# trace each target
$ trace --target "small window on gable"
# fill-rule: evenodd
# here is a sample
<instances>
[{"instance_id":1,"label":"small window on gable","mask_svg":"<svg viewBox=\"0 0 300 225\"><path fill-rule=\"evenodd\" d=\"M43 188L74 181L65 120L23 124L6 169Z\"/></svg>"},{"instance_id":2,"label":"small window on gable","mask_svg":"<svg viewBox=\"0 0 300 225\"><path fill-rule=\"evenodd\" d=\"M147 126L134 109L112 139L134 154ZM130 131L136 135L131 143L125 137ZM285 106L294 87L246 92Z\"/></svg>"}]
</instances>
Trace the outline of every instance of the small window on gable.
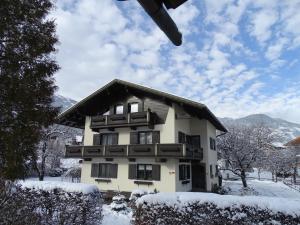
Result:
<instances>
[{"instance_id":1,"label":"small window on gable","mask_svg":"<svg viewBox=\"0 0 300 225\"><path fill-rule=\"evenodd\" d=\"M124 113L124 109L123 105L116 105L115 108L115 114L123 114Z\"/></svg>"},{"instance_id":2,"label":"small window on gable","mask_svg":"<svg viewBox=\"0 0 300 225\"><path fill-rule=\"evenodd\" d=\"M132 113L138 112L138 103L130 103L129 106L129 112Z\"/></svg>"}]
</instances>

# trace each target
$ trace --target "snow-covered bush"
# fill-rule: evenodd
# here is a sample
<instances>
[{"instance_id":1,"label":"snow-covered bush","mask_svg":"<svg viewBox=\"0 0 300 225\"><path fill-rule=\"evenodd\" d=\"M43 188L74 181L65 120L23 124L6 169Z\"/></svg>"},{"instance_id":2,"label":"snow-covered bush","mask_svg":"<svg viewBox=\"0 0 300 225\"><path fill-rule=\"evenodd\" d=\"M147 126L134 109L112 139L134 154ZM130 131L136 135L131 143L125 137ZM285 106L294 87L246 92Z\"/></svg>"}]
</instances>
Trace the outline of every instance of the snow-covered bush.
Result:
<instances>
[{"instance_id":1,"label":"snow-covered bush","mask_svg":"<svg viewBox=\"0 0 300 225\"><path fill-rule=\"evenodd\" d=\"M300 205L298 200L280 198L260 197L254 196L248 197L220 195L209 193L160 193L153 195L146 195L137 200L137 208L134 212L133 224L138 225L161 224L184 225L208 225L231 224L247 225L258 224L264 225L281 224L298 225L300 222Z\"/></svg>"},{"instance_id":2,"label":"snow-covered bush","mask_svg":"<svg viewBox=\"0 0 300 225\"><path fill-rule=\"evenodd\" d=\"M102 204L100 191L94 191L94 188L89 189L87 188L82 191L76 190L73 192L67 191L54 184L60 182L53 182L50 187L45 184L39 186L33 182L31 182L27 185L22 185L4 181L2 181L0 191L0 225L12 224L16 225L31 224L53 225L64 224L84 224L86 225L99 224L102 218ZM35 182L39 184L44 182Z\"/></svg>"},{"instance_id":3,"label":"snow-covered bush","mask_svg":"<svg viewBox=\"0 0 300 225\"><path fill-rule=\"evenodd\" d=\"M110 206L113 211L119 212L126 213L129 211L127 204L126 199L124 195L119 194L115 196L112 199L112 204L111 202Z\"/></svg>"}]
</instances>

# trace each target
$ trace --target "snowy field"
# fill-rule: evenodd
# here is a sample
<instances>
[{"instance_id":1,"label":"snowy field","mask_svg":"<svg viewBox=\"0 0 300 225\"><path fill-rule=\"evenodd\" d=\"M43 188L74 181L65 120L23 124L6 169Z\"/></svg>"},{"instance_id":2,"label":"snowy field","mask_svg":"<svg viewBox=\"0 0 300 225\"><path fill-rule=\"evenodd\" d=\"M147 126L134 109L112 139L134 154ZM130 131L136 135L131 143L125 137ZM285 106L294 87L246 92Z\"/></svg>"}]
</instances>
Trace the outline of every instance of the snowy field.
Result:
<instances>
[{"instance_id":1,"label":"snowy field","mask_svg":"<svg viewBox=\"0 0 300 225\"><path fill-rule=\"evenodd\" d=\"M247 181L249 189L245 190L242 187L242 183L239 179L239 181L232 181L226 180L228 181L222 181L224 182L223 186L226 188L230 188L229 195L252 195L261 196L276 197L291 198L295 198L300 199L300 192L297 191L289 187L281 182L265 181L253 180L249 180Z\"/></svg>"}]
</instances>

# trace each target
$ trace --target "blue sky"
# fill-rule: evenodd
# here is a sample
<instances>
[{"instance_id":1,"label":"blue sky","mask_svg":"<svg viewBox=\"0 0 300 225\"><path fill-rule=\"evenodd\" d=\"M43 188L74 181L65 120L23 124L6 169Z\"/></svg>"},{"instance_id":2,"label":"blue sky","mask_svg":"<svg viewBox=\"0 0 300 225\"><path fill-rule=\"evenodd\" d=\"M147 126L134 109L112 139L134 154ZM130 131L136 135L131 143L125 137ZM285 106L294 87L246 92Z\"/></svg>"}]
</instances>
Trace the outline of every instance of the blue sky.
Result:
<instances>
[{"instance_id":1,"label":"blue sky","mask_svg":"<svg viewBox=\"0 0 300 225\"><path fill-rule=\"evenodd\" d=\"M291 121L300 123L300 4L300 0L262 0L258 1L244 0L209 0L205 1L191 0L170 13L183 35L183 45L179 47L173 46L145 13L135 0L119 2L115 0L57 0L57 6L51 15L56 21L59 40L57 60L62 69L55 75L59 88L58 93L64 96L79 100L96 90L111 80L117 78L142 84L204 103L219 117L240 117L255 113L263 113Z\"/></svg>"}]
</instances>

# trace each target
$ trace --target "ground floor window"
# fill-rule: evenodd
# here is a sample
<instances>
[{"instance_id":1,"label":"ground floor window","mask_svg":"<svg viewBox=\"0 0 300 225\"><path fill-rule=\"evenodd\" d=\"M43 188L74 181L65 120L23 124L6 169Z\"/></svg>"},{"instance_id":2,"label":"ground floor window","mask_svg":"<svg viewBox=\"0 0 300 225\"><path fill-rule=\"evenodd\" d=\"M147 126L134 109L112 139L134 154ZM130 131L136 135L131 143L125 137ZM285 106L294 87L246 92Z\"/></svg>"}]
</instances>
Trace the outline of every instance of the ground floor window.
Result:
<instances>
[{"instance_id":1,"label":"ground floor window","mask_svg":"<svg viewBox=\"0 0 300 225\"><path fill-rule=\"evenodd\" d=\"M184 164L180 165L179 166L179 180L186 180L190 179L190 165Z\"/></svg>"},{"instance_id":2,"label":"ground floor window","mask_svg":"<svg viewBox=\"0 0 300 225\"><path fill-rule=\"evenodd\" d=\"M118 168L118 164L102 163L93 163L91 167L91 177L102 178L117 178Z\"/></svg>"},{"instance_id":3,"label":"ground floor window","mask_svg":"<svg viewBox=\"0 0 300 225\"><path fill-rule=\"evenodd\" d=\"M142 180L152 180L152 165L148 164L138 164L137 167L137 179Z\"/></svg>"},{"instance_id":4,"label":"ground floor window","mask_svg":"<svg viewBox=\"0 0 300 225\"><path fill-rule=\"evenodd\" d=\"M158 164L129 164L128 178L130 179L141 180L147 180L160 181L160 173L161 175L160 169L160 165Z\"/></svg>"},{"instance_id":5,"label":"ground floor window","mask_svg":"<svg viewBox=\"0 0 300 225\"><path fill-rule=\"evenodd\" d=\"M210 165L210 177L213 178L214 177L213 172L213 167L214 166Z\"/></svg>"}]
</instances>

